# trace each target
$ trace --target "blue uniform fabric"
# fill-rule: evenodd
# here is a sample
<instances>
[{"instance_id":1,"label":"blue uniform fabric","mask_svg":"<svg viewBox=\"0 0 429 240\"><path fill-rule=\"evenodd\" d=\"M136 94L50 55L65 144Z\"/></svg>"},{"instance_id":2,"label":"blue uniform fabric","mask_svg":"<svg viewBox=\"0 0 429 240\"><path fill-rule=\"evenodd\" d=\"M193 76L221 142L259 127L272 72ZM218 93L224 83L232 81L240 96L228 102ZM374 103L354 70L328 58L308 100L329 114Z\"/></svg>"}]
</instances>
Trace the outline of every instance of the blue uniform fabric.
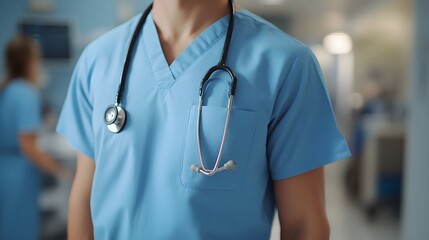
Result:
<instances>
[{"instance_id":1,"label":"blue uniform fabric","mask_svg":"<svg viewBox=\"0 0 429 240\"><path fill-rule=\"evenodd\" d=\"M246 10L236 12L235 27L227 63L236 74L238 80L228 134L222 159L222 164L233 158L237 165L235 170L222 172L210 177L192 172L190 166L199 162L196 137L196 123L199 85L206 71L219 61L228 25L228 15L215 22L199 35L169 66L163 54L152 15L148 17L134 52L122 105L127 111L127 124L120 134L111 134L103 122L104 110L114 101L128 45L140 15L99 38L87 47L77 63L57 128L77 149L95 160L96 168L92 186L91 209L95 239L235 239L269 239L275 205L271 181L297 175L350 155L346 142L337 128L317 60L306 46ZM209 167L213 166L219 146L225 121L229 78L224 73L216 73L207 84L202 115L201 138L204 160Z\"/></svg>"},{"instance_id":2,"label":"blue uniform fabric","mask_svg":"<svg viewBox=\"0 0 429 240\"><path fill-rule=\"evenodd\" d=\"M14 80L4 88L0 90L0 131L3 137L0 138L0 239L38 239L39 231L39 223L38 200L40 189L41 176L39 171L25 155L20 151L19 140L19 134L26 133L33 133L37 131L41 124L41 103L39 94L34 87L24 80Z\"/></svg>"}]
</instances>

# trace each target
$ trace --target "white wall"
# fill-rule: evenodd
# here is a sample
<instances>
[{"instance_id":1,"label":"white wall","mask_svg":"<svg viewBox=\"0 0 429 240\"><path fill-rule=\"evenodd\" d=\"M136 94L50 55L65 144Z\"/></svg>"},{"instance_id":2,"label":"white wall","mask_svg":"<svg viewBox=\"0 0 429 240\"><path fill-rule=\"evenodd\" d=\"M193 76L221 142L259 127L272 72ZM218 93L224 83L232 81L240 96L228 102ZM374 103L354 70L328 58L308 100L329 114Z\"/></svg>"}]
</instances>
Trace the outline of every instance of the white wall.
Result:
<instances>
[{"instance_id":1,"label":"white wall","mask_svg":"<svg viewBox=\"0 0 429 240\"><path fill-rule=\"evenodd\" d=\"M414 37L414 53L412 65L413 71L410 99L410 114L409 123L408 150L405 177L405 187L402 237L405 240L413 240L428 239L429 233L429 130L429 29L428 25L429 21L429 1L425 0L415 0L414 5L414 18L415 22Z\"/></svg>"},{"instance_id":2,"label":"white wall","mask_svg":"<svg viewBox=\"0 0 429 240\"><path fill-rule=\"evenodd\" d=\"M407 102L410 93L409 89L410 81L410 55L412 35L411 29L413 16L411 8L412 4L410 0L391 0L387 1L379 1L371 5L361 14L354 17L349 23L350 34L353 35L355 56L355 75L354 90L364 94L369 80L375 80L379 82L393 99L402 103Z\"/></svg>"}]
</instances>

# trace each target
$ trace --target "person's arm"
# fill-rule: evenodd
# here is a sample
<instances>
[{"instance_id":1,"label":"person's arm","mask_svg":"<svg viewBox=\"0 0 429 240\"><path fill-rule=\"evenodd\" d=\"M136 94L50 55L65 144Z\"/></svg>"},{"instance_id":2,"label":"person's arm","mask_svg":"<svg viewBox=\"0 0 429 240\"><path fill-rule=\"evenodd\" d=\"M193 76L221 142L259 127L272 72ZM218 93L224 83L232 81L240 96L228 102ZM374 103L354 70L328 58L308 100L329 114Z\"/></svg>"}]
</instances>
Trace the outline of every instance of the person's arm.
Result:
<instances>
[{"instance_id":1,"label":"person's arm","mask_svg":"<svg viewBox=\"0 0 429 240\"><path fill-rule=\"evenodd\" d=\"M19 136L19 140L20 148L24 155L38 167L43 171L47 173L55 176L64 178L69 179L71 175L65 170L48 154L40 150L37 145L37 134L33 133L21 133Z\"/></svg>"},{"instance_id":2,"label":"person's arm","mask_svg":"<svg viewBox=\"0 0 429 240\"><path fill-rule=\"evenodd\" d=\"M326 215L325 210L324 181L324 171L322 167L316 169L297 176L281 180L274 181L274 187L276 203L278 211L281 228L281 240L328 240L330 232L329 225Z\"/></svg>"},{"instance_id":3,"label":"person's arm","mask_svg":"<svg viewBox=\"0 0 429 240\"><path fill-rule=\"evenodd\" d=\"M93 239L93 228L90 207L90 199L93 177L95 169L95 163L93 159L82 154L78 154L76 174L71 191L69 202L68 217L68 240L88 240Z\"/></svg>"}]
</instances>

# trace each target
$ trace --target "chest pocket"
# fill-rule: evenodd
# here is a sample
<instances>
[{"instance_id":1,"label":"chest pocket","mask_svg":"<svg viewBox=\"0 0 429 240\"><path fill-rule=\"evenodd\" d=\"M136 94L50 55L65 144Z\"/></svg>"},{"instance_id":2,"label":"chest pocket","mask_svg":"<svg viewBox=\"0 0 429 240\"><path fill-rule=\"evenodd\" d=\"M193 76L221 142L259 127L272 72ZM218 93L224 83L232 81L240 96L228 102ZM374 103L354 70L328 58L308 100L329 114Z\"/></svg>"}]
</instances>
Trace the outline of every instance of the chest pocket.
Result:
<instances>
[{"instance_id":1,"label":"chest pocket","mask_svg":"<svg viewBox=\"0 0 429 240\"><path fill-rule=\"evenodd\" d=\"M196 173L191 170L191 165L196 164L200 165L197 142L197 119L198 115L197 108L199 107L194 105L190 110L183 152L181 182L184 187L199 190L233 190L237 189L244 183L248 167L249 167L253 146L257 117L257 113L251 111L232 109L226 138L222 156L219 166L220 167L229 160L234 160L236 164L236 169L219 172L211 176L207 176L201 173ZM201 118L200 135L203 158L206 168L212 169L216 160L221 142L227 109L223 107L219 107L203 106Z\"/></svg>"}]
</instances>

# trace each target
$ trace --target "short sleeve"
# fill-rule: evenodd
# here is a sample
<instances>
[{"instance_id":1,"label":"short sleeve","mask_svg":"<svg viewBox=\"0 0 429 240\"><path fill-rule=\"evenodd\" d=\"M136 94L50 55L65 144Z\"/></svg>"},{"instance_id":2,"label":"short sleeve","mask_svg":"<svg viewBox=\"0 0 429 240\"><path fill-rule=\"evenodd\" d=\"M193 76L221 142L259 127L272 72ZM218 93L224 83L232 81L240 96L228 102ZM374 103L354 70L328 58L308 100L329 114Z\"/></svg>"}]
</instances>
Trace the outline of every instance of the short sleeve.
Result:
<instances>
[{"instance_id":1,"label":"short sleeve","mask_svg":"<svg viewBox=\"0 0 429 240\"><path fill-rule=\"evenodd\" d=\"M90 93L90 89L89 74L87 70L87 66L85 54L85 51L79 59L73 72L66 97L57 125L57 132L65 137L75 149L89 157L94 158L94 152L93 148L94 142L93 136L92 115L93 110Z\"/></svg>"},{"instance_id":2,"label":"short sleeve","mask_svg":"<svg viewBox=\"0 0 429 240\"><path fill-rule=\"evenodd\" d=\"M277 94L269 127L269 133L267 145L270 171L273 179L278 180L298 175L317 168L340 159L350 156L350 151L344 138L337 127L333 112L318 62L310 50L306 47L296 58Z\"/></svg>"},{"instance_id":3,"label":"short sleeve","mask_svg":"<svg viewBox=\"0 0 429 240\"><path fill-rule=\"evenodd\" d=\"M16 110L17 115L16 122L19 133L30 133L37 132L41 126L42 122L41 110L41 101L39 93L31 86L23 85L19 87L14 88L15 92L13 95L17 97L17 101Z\"/></svg>"}]
</instances>

